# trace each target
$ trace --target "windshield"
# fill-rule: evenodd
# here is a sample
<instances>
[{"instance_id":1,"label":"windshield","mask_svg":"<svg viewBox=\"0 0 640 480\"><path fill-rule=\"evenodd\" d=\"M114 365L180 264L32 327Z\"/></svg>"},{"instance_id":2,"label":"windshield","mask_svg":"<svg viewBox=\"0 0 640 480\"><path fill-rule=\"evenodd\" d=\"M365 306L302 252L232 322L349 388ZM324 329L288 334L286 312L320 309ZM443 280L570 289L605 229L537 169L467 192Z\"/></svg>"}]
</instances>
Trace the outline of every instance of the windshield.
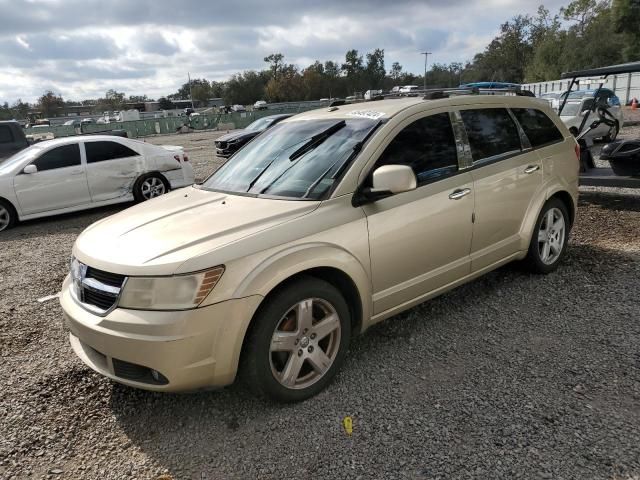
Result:
<instances>
[{"instance_id":1,"label":"windshield","mask_svg":"<svg viewBox=\"0 0 640 480\"><path fill-rule=\"evenodd\" d=\"M39 145L34 145L18 152L12 156L3 161L0 161L0 173L3 173L11 169L18 164L24 161L28 161L34 158L42 151L44 147Z\"/></svg>"},{"instance_id":2,"label":"windshield","mask_svg":"<svg viewBox=\"0 0 640 480\"><path fill-rule=\"evenodd\" d=\"M256 131L260 131L266 129L271 123L274 119L269 117L265 117L254 121L245 128L245 130L251 132Z\"/></svg>"},{"instance_id":3,"label":"windshield","mask_svg":"<svg viewBox=\"0 0 640 480\"><path fill-rule=\"evenodd\" d=\"M369 119L356 118L347 120L308 120L280 123L268 130L235 154L229 161L204 182L202 188L216 191L296 198L320 199L325 195L356 152L361 143L379 122Z\"/></svg>"}]
</instances>

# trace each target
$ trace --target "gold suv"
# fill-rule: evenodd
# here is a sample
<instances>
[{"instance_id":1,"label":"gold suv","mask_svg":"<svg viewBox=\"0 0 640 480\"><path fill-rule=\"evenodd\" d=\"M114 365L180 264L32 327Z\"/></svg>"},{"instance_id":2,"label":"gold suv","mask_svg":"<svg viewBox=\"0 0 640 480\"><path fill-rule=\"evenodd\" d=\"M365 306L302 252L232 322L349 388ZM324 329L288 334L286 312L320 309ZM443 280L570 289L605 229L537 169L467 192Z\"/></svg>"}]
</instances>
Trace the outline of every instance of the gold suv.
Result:
<instances>
[{"instance_id":1,"label":"gold suv","mask_svg":"<svg viewBox=\"0 0 640 480\"><path fill-rule=\"evenodd\" d=\"M76 239L70 273L64 282L60 299L74 351L92 369L114 380L135 387L159 391L178 391L229 385L238 376L259 393L281 401L303 400L325 388L342 365L352 336L389 317L514 260L523 260L534 272L551 273L562 260L576 211L579 151L576 142L547 104L528 97L461 95L432 100L416 98L388 99L307 112L285 120L254 139L204 182L138 205L91 225Z\"/></svg>"}]
</instances>

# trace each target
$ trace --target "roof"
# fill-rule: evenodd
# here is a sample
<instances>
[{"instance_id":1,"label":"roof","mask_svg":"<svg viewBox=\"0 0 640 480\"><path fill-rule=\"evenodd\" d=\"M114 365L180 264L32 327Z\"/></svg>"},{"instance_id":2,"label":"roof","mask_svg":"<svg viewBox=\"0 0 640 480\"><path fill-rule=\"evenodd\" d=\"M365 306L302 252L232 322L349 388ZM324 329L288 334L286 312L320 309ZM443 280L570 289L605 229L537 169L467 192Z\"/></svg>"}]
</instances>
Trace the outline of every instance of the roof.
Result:
<instances>
[{"instance_id":1,"label":"roof","mask_svg":"<svg viewBox=\"0 0 640 480\"><path fill-rule=\"evenodd\" d=\"M380 118L391 118L403 111L417 105L424 105L433 108L466 105L501 104L516 107L524 107L534 105L539 108L548 106L548 102L539 98L520 96L492 95L483 94L479 95L453 95L447 98L426 100L421 97L393 97L380 100L347 104L329 108L325 107L300 113L282 122L288 122L301 120L330 119L342 119L360 117L375 119Z\"/></svg>"},{"instance_id":2,"label":"roof","mask_svg":"<svg viewBox=\"0 0 640 480\"><path fill-rule=\"evenodd\" d=\"M69 136L56 138L49 140L45 140L38 142L34 144L42 147L43 148L53 147L63 145L75 143L81 141L90 140L95 141L104 140L108 140L112 141L115 139L121 139L129 141L133 141L135 140L122 137L111 135L75 135L73 136Z\"/></svg>"},{"instance_id":3,"label":"roof","mask_svg":"<svg viewBox=\"0 0 640 480\"><path fill-rule=\"evenodd\" d=\"M640 62L630 62L627 63L603 67L562 73L561 75L561 79L570 78L596 76L640 72Z\"/></svg>"}]
</instances>

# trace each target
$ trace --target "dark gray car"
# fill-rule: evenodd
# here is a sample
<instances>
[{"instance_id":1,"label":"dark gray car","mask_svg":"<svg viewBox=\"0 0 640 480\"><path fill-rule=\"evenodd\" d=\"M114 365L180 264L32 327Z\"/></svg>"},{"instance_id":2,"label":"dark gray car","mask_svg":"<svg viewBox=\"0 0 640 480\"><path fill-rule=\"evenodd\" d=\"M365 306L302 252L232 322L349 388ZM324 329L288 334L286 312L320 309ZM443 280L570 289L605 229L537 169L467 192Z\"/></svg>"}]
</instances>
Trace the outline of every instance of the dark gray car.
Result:
<instances>
[{"instance_id":1,"label":"dark gray car","mask_svg":"<svg viewBox=\"0 0 640 480\"><path fill-rule=\"evenodd\" d=\"M0 121L0 161L1 161L11 156L15 153L29 146L29 144L26 138L23 130L20 124L15 121Z\"/></svg>"},{"instance_id":2,"label":"dark gray car","mask_svg":"<svg viewBox=\"0 0 640 480\"><path fill-rule=\"evenodd\" d=\"M215 141L216 151L216 155L224 158L229 157L252 139L262 132L283 120L292 116L292 114L278 114L260 118L251 123L244 129L221 136Z\"/></svg>"}]
</instances>

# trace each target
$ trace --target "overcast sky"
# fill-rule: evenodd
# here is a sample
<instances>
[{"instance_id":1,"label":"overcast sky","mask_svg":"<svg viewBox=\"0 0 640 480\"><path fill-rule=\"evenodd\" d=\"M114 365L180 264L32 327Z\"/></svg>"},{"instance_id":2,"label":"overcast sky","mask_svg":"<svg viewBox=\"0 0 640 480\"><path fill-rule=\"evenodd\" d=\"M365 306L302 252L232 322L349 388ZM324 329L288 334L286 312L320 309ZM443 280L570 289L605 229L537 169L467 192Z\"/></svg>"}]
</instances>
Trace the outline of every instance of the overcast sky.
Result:
<instances>
[{"instance_id":1,"label":"overcast sky","mask_svg":"<svg viewBox=\"0 0 640 480\"><path fill-rule=\"evenodd\" d=\"M494 37L501 23L520 13L535 13L538 3L525 0L428 0L419 1L389 0L329 0L307 1L279 0L215 2L204 0L0 0L0 102L34 101L48 88L70 100L101 97L110 87L130 95L146 94L155 98L175 92L188 76L224 80L237 71L264 68L263 58L274 51L283 53L287 62L305 67L317 59L342 62L347 49L356 48L363 54L375 48L384 48L386 70L397 60L408 71L422 73L424 58L418 53L426 48L432 53L428 62L446 63L469 60ZM544 4L554 12L566 1L551 0Z\"/></svg>"}]
</instances>

